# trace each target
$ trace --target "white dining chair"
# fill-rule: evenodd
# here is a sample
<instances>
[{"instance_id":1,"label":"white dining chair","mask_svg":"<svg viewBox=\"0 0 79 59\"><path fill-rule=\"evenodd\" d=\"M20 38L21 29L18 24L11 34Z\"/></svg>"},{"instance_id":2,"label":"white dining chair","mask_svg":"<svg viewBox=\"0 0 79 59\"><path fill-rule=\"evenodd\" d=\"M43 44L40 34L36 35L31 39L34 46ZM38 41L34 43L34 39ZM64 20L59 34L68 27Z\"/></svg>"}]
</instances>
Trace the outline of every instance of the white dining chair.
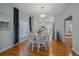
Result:
<instances>
[{"instance_id":1,"label":"white dining chair","mask_svg":"<svg viewBox=\"0 0 79 59\"><path fill-rule=\"evenodd\" d=\"M32 49L32 51L35 45L35 41L36 43L34 36L32 32L30 34L29 32L28 41L28 45L29 47L31 43Z\"/></svg>"},{"instance_id":2,"label":"white dining chair","mask_svg":"<svg viewBox=\"0 0 79 59\"><path fill-rule=\"evenodd\" d=\"M38 49L38 53L41 47L41 45L45 47L45 48L47 52L48 42L47 44L48 38L44 36L45 37L41 36L38 36L36 39L36 44Z\"/></svg>"},{"instance_id":3,"label":"white dining chair","mask_svg":"<svg viewBox=\"0 0 79 59\"><path fill-rule=\"evenodd\" d=\"M41 36L45 36L45 38L44 38L47 45L49 45L49 37L48 30L46 30L42 32L41 35Z\"/></svg>"}]
</instances>

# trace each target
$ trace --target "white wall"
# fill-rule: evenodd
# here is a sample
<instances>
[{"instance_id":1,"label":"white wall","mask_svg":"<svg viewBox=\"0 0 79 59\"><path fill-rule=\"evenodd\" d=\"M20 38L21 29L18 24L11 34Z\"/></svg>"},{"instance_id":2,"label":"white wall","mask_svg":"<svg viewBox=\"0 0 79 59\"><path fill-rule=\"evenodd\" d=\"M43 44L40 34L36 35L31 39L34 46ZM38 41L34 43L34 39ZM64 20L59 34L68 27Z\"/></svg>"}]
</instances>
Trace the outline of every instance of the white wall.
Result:
<instances>
[{"instance_id":1,"label":"white wall","mask_svg":"<svg viewBox=\"0 0 79 59\"><path fill-rule=\"evenodd\" d=\"M7 30L0 30L0 51L2 51L2 50L7 48L13 45L14 39L14 37L13 32L14 34L13 29L13 10L12 5L8 4L0 4L0 14L1 14L9 18L9 28L11 29Z\"/></svg>"},{"instance_id":2,"label":"white wall","mask_svg":"<svg viewBox=\"0 0 79 59\"><path fill-rule=\"evenodd\" d=\"M64 34L64 19L66 19L68 17L72 15L72 48L75 50L79 53L79 27L78 26L79 25L79 4L71 4L61 14L58 14L58 16L57 15L55 15L56 25L57 25L57 27L60 27L59 31L60 30L60 33L62 31L62 37L63 37L63 41L65 37L64 36L63 34ZM60 19L62 20L60 21ZM58 19L59 21L57 21ZM58 17L58 18L57 17ZM57 19L56 18L57 18ZM58 23L58 24L57 24ZM62 27L62 28L61 28Z\"/></svg>"},{"instance_id":3,"label":"white wall","mask_svg":"<svg viewBox=\"0 0 79 59\"><path fill-rule=\"evenodd\" d=\"M11 29L7 30L0 30L0 52L9 47L13 46L14 44L14 32L13 19L13 9L14 5L12 4L7 4L3 3L5 4L0 4L0 14L5 16L9 18L9 24L10 22L9 26L10 24L9 28ZM28 17L24 12L20 11L19 12L19 20L24 22L28 23ZM24 31L28 29L26 27ZM22 37L25 36L24 34Z\"/></svg>"},{"instance_id":4,"label":"white wall","mask_svg":"<svg viewBox=\"0 0 79 59\"><path fill-rule=\"evenodd\" d=\"M19 13L19 40L21 40L21 38L26 37L28 35L29 27L29 17L24 13L20 10Z\"/></svg>"},{"instance_id":5,"label":"white wall","mask_svg":"<svg viewBox=\"0 0 79 59\"><path fill-rule=\"evenodd\" d=\"M79 33L79 26L78 28L79 22L79 4L72 4L67 8L69 9L66 9L63 13L63 19L71 15L72 15L72 37L73 35L72 42L72 48L75 49L79 54L79 35L78 37Z\"/></svg>"},{"instance_id":6,"label":"white wall","mask_svg":"<svg viewBox=\"0 0 79 59\"><path fill-rule=\"evenodd\" d=\"M55 37L56 39L56 35L57 31L59 31L61 38L62 41L64 38L64 27L63 29L64 24L64 20L62 18L62 14L60 13L56 15L55 16Z\"/></svg>"}]
</instances>

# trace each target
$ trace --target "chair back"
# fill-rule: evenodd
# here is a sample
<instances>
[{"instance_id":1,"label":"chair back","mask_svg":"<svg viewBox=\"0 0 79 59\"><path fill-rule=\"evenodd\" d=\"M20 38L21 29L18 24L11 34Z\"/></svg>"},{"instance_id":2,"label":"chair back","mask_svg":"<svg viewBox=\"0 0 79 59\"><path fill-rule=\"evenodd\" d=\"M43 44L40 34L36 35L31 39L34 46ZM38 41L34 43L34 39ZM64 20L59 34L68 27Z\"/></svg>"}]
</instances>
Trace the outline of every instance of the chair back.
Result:
<instances>
[{"instance_id":1,"label":"chair back","mask_svg":"<svg viewBox=\"0 0 79 59\"><path fill-rule=\"evenodd\" d=\"M29 37L28 41L29 39L29 42L34 42L35 40L34 36L32 32L30 32L28 37Z\"/></svg>"}]
</instances>

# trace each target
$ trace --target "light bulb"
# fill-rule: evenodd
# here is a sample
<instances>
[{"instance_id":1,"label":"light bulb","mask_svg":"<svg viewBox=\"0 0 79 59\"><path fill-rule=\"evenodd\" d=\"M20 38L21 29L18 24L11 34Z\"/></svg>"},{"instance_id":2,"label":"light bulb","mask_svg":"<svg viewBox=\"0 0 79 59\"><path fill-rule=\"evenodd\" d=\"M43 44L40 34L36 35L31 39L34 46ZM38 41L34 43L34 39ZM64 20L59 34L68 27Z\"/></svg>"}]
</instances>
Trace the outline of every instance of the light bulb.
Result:
<instances>
[{"instance_id":1,"label":"light bulb","mask_svg":"<svg viewBox=\"0 0 79 59\"><path fill-rule=\"evenodd\" d=\"M45 16L45 14L41 14L40 17L44 18Z\"/></svg>"}]
</instances>

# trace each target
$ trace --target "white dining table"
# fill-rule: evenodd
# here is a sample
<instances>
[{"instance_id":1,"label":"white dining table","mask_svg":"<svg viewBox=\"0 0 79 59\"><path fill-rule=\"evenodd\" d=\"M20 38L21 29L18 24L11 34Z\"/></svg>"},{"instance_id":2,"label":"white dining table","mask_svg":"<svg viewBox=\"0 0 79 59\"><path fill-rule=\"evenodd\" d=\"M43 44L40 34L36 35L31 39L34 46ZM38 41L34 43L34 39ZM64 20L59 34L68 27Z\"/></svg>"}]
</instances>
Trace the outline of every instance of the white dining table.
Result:
<instances>
[{"instance_id":1,"label":"white dining table","mask_svg":"<svg viewBox=\"0 0 79 59\"><path fill-rule=\"evenodd\" d=\"M47 36L35 35L34 38L36 42L39 41L43 40L41 41L47 41L48 37L49 36Z\"/></svg>"},{"instance_id":2,"label":"white dining table","mask_svg":"<svg viewBox=\"0 0 79 59\"><path fill-rule=\"evenodd\" d=\"M48 36L43 36L37 35L39 36L33 36L35 37L46 38Z\"/></svg>"}]
</instances>

